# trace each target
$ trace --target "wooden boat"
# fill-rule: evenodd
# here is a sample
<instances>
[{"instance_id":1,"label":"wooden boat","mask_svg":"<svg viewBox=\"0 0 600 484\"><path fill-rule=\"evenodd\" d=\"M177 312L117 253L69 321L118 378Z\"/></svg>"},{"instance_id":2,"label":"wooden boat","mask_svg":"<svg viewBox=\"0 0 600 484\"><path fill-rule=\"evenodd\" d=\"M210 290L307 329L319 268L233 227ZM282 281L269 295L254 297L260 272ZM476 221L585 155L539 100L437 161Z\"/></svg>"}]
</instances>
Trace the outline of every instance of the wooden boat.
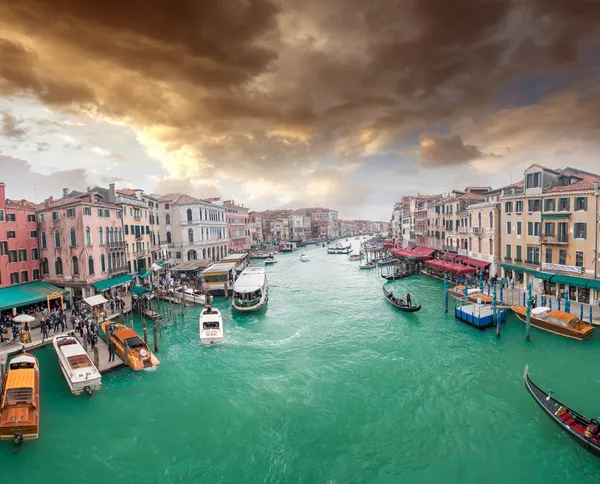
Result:
<instances>
[{"instance_id":1,"label":"wooden boat","mask_svg":"<svg viewBox=\"0 0 600 484\"><path fill-rule=\"evenodd\" d=\"M360 254L350 254L349 256L349 260L353 261L356 260L361 260L365 257L364 256L361 252Z\"/></svg>"},{"instance_id":2,"label":"wooden boat","mask_svg":"<svg viewBox=\"0 0 600 484\"><path fill-rule=\"evenodd\" d=\"M530 322L533 327L559 335L579 340L583 340L589 337L593 332L593 326L582 322L579 318L567 312L552 310L547 307L531 308L531 313ZM519 320L526 323L526 306L512 306L511 308Z\"/></svg>"},{"instance_id":3,"label":"wooden boat","mask_svg":"<svg viewBox=\"0 0 600 484\"><path fill-rule=\"evenodd\" d=\"M411 273L407 271L397 271L397 272L391 275L383 275L382 273L382 277L387 280L394 280L401 279L410 275L411 275Z\"/></svg>"},{"instance_id":4,"label":"wooden boat","mask_svg":"<svg viewBox=\"0 0 600 484\"><path fill-rule=\"evenodd\" d=\"M600 423L595 419L590 419L572 410L557 400L552 397L552 392L546 393L531 381L528 374L528 368L526 365L524 375L524 382L525 386L537 403L554 422L581 446L587 450L600 457Z\"/></svg>"},{"instance_id":5,"label":"wooden boat","mask_svg":"<svg viewBox=\"0 0 600 484\"><path fill-rule=\"evenodd\" d=\"M485 294L478 288L471 288L467 290L467 298L469 302L475 303L488 304L492 304L493 300L493 297ZM450 289L449 290L449 294L456 299L460 300L464 300L465 297L464 292L464 285L457 285Z\"/></svg>"},{"instance_id":6,"label":"wooden boat","mask_svg":"<svg viewBox=\"0 0 600 484\"><path fill-rule=\"evenodd\" d=\"M116 346L116 352L122 360L134 370L140 370L157 366L161 363L156 356L151 352L147 345L134 330L119 323L108 321L100 324L100 326L107 336L110 331L110 340L114 342ZM127 343L128 351L127 357L125 357L125 343Z\"/></svg>"},{"instance_id":7,"label":"wooden boat","mask_svg":"<svg viewBox=\"0 0 600 484\"><path fill-rule=\"evenodd\" d=\"M59 335L53 338L53 345L57 355L60 367L72 393L78 395L84 392L90 396L94 390L99 390L101 386L101 375L83 347L79 342L75 336L65 335Z\"/></svg>"},{"instance_id":8,"label":"wooden boat","mask_svg":"<svg viewBox=\"0 0 600 484\"><path fill-rule=\"evenodd\" d=\"M40 403L39 392L39 370L38 361L32 354L24 353L10 360L8 369L3 381L0 411L0 440L12 440L15 444L19 444L24 440L30 440L37 439L39 434L39 407Z\"/></svg>"},{"instance_id":9,"label":"wooden boat","mask_svg":"<svg viewBox=\"0 0 600 484\"><path fill-rule=\"evenodd\" d=\"M390 258L386 259L380 259L377 263L378 266L385 266L392 265L396 264L397 260L398 259L393 258Z\"/></svg>"},{"instance_id":10,"label":"wooden boat","mask_svg":"<svg viewBox=\"0 0 600 484\"><path fill-rule=\"evenodd\" d=\"M372 269L376 267L376 266L375 262L371 261L365 264L359 265L359 269L363 270L368 269Z\"/></svg>"},{"instance_id":11,"label":"wooden boat","mask_svg":"<svg viewBox=\"0 0 600 484\"><path fill-rule=\"evenodd\" d=\"M383 291L385 296L388 303L400 310L406 312L415 312L421 310L421 304L415 305L409 305L401 298L394 298L392 292L388 292L384 286Z\"/></svg>"},{"instance_id":12,"label":"wooden boat","mask_svg":"<svg viewBox=\"0 0 600 484\"><path fill-rule=\"evenodd\" d=\"M338 243L336 246L327 248L328 252L328 254L349 254L352 250L351 244L345 247Z\"/></svg>"},{"instance_id":13,"label":"wooden boat","mask_svg":"<svg viewBox=\"0 0 600 484\"><path fill-rule=\"evenodd\" d=\"M205 294L200 291L190 288L186 286L181 286L170 290L175 297L179 299L183 298L186 302L194 304L205 304Z\"/></svg>"}]
</instances>

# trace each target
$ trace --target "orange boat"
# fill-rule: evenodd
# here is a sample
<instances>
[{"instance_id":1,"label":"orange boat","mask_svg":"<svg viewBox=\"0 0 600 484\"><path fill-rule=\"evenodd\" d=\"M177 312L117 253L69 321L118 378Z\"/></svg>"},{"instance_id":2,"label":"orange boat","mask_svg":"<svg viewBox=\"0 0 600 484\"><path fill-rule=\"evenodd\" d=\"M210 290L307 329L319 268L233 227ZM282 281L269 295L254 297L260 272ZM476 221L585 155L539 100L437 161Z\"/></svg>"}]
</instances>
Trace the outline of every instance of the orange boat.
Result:
<instances>
[{"instance_id":1,"label":"orange boat","mask_svg":"<svg viewBox=\"0 0 600 484\"><path fill-rule=\"evenodd\" d=\"M492 304L493 300L493 297L485 294L478 288L471 288L467 290L467 297L470 302L474 303L478 303L479 301L483 304ZM459 285L449 289L449 294L455 298L460 300L464 300L464 285Z\"/></svg>"},{"instance_id":2,"label":"orange boat","mask_svg":"<svg viewBox=\"0 0 600 484\"><path fill-rule=\"evenodd\" d=\"M0 410L0 440L12 440L15 444L19 444L24 440L38 439L39 429L39 370L37 358L28 353L24 353L14 358L10 361L8 370L3 380L2 395Z\"/></svg>"},{"instance_id":3,"label":"orange boat","mask_svg":"<svg viewBox=\"0 0 600 484\"><path fill-rule=\"evenodd\" d=\"M118 323L107 321L100 325L106 335L110 334L110 338L115 344L117 353L123 361L136 371L157 366L161 363L156 356L152 353L142 338L132 329ZM128 356L126 362L125 353L125 346L127 342Z\"/></svg>"},{"instance_id":4,"label":"orange boat","mask_svg":"<svg viewBox=\"0 0 600 484\"><path fill-rule=\"evenodd\" d=\"M563 336L579 340L583 340L591 336L594 328L590 325L582 322L579 318L567 312L554 310L554 311L547 307L531 308L530 322L531 326L546 331ZM511 306L514 313L522 322L526 322L526 306Z\"/></svg>"}]
</instances>

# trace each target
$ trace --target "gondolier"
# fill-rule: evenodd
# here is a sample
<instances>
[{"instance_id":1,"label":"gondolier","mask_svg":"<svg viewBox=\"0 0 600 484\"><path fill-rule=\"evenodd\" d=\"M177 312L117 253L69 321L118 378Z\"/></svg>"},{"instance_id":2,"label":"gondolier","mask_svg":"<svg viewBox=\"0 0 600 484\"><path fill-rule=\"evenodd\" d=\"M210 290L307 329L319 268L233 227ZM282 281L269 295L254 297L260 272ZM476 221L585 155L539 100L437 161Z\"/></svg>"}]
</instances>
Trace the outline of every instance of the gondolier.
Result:
<instances>
[{"instance_id":1,"label":"gondolier","mask_svg":"<svg viewBox=\"0 0 600 484\"><path fill-rule=\"evenodd\" d=\"M409 292L407 292L406 297L406 302L408 306L412 306L411 296Z\"/></svg>"}]
</instances>

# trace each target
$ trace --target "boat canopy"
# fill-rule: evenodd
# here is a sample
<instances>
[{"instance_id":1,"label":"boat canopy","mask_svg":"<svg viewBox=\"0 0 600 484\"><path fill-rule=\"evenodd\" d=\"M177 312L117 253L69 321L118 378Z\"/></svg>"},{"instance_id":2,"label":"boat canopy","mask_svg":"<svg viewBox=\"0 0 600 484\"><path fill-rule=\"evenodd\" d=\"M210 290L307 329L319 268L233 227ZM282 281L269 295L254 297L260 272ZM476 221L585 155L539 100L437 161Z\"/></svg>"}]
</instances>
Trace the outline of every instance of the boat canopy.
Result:
<instances>
[{"instance_id":1,"label":"boat canopy","mask_svg":"<svg viewBox=\"0 0 600 484\"><path fill-rule=\"evenodd\" d=\"M6 386L7 389L16 388L33 388L35 381L35 370L31 368L26 369L21 369L9 371L7 375Z\"/></svg>"},{"instance_id":2,"label":"boat canopy","mask_svg":"<svg viewBox=\"0 0 600 484\"><path fill-rule=\"evenodd\" d=\"M201 273L205 276L210 275L226 274L236 267L236 263L217 263L206 269Z\"/></svg>"},{"instance_id":3,"label":"boat canopy","mask_svg":"<svg viewBox=\"0 0 600 484\"><path fill-rule=\"evenodd\" d=\"M266 280L266 273L263 267L252 267L244 270L235 282L233 288L234 292L241 294L253 293L263 288Z\"/></svg>"},{"instance_id":4,"label":"boat canopy","mask_svg":"<svg viewBox=\"0 0 600 484\"><path fill-rule=\"evenodd\" d=\"M16 364L27 363L36 365L37 363L36 359L32 356L26 354L22 354L14 358L10 361L10 364Z\"/></svg>"},{"instance_id":5,"label":"boat canopy","mask_svg":"<svg viewBox=\"0 0 600 484\"><path fill-rule=\"evenodd\" d=\"M91 307L94 307L105 303L108 301L101 295L95 295L87 298L83 300L83 301Z\"/></svg>"},{"instance_id":6,"label":"boat canopy","mask_svg":"<svg viewBox=\"0 0 600 484\"><path fill-rule=\"evenodd\" d=\"M531 311L532 314L537 316L544 315L550 312L551 310L550 308L546 307L535 307L537 308L533 308Z\"/></svg>"}]
</instances>

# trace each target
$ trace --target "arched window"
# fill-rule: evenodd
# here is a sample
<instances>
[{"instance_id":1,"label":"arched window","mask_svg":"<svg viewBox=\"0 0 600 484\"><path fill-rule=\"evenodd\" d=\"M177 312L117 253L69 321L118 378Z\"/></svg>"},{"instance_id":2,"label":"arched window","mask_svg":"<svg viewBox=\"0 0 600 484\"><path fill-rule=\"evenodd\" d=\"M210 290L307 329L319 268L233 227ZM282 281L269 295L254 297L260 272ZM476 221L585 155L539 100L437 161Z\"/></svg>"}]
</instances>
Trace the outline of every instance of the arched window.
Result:
<instances>
[{"instance_id":1,"label":"arched window","mask_svg":"<svg viewBox=\"0 0 600 484\"><path fill-rule=\"evenodd\" d=\"M473 214L469 213L469 227L472 227L472 215Z\"/></svg>"},{"instance_id":2,"label":"arched window","mask_svg":"<svg viewBox=\"0 0 600 484\"><path fill-rule=\"evenodd\" d=\"M482 228L482 215L480 211L478 214L478 227Z\"/></svg>"},{"instance_id":3,"label":"arched window","mask_svg":"<svg viewBox=\"0 0 600 484\"><path fill-rule=\"evenodd\" d=\"M171 240L171 233L169 232L168 231L166 235L167 241L167 242L169 245L172 241Z\"/></svg>"},{"instance_id":4,"label":"arched window","mask_svg":"<svg viewBox=\"0 0 600 484\"><path fill-rule=\"evenodd\" d=\"M41 233L41 247L42 249L46 249L47 248L46 233L47 232L43 231Z\"/></svg>"},{"instance_id":5,"label":"arched window","mask_svg":"<svg viewBox=\"0 0 600 484\"><path fill-rule=\"evenodd\" d=\"M99 245L104 245L104 235L102 227L100 227L99 230ZM107 232L107 236L108 238L108 234Z\"/></svg>"},{"instance_id":6,"label":"arched window","mask_svg":"<svg viewBox=\"0 0 600 484\"><path fill-rule=\"evenodd\" d=\"M188 221L192 221L192 211L191 209L187 209L187 219Z\"/></svg>"},{"instance_id":7,"label":"arched window","mask_svg":"<svg viewBox=\"0 0 600 484\"><path fill-rule=\"evenodd\" d=\"M188 252L188 260L196 260L197 258L197 254L195 250L191 250L189 251Z\"/></svg>"},{"instance_id":8,"label":"arched window","mask_svg":"<svg viewBox=\"0 0 600 484\"><path fill-rule=\"evenodd\" d=\"M60 248L61 246L60 236L60 232L59 230L55 230L54 235L54 242L55 248Z\"/></svg>"},{"instance_id":9,"label":"arched window","mask_svg":"<svg viewBox=\"0 0 600 484\"><path fill-rule=\"evenodd\" d=\"M94 265L94 261L92 256L90 255L88 258L88 269L89 275L93 275L95 274Z\"/></svg>"},{"instance_id":10,"label":"arched window","mask_svg":"<svg viewBox=\"0 0 600 484\"><path fill-rule=\"evenodd\" d=\"M55 262L55 269L56 275L63 275L63 270L62 259L59 257L58 257Z\"/></svg>"},{"instance_id":11,"label":"arched window","mask_svg":"<svg viewBox=\"0 0 600 484\"><path fill-rule=\"evenodd\" d=\"M72 269L73 275L77 275L79 274L78 259L76 256L73 256L72 259Z\"/></svg>"},{"instance_id":12,"label":"arched window","mask_svg":"<svg viewBox=\"0 0 600 484\"><path fill-rule=\"evenodd\" d=\"M193 229L190 228L188 231L188 238L189 242L194 242L194 236Z\"/></svg>"},{"instance_id":13,"label":"arched window","mask_svg":"<svg viewBox=\"0 0 600 484\"><path fill-rule=\"evenodd\" d=\"M86 245L91 246L92 244L92 239L91 230L89 226L87 226L85 231L86 235Z\"/></svg>"},{"instance_id":14,"label":"arched window","mask_svg":"<svg viewBox=\"0 0 600 484\"><path fill-rule=\"evenodd\" d=\"M206 249L203 249L202 255L203 254L202 258L205 259L206 259L207 255L206 257Z\"/></svg>"},{"instance_id":15,"label":"arched window","mask_svg":"<svg viewBox=\"0 0 600 484\"><path fill-rule=\"evenodd\" d=\"M201 208L199 208L200 220L203 220L203 209Z\"/></svg>"},{"instance_id":16,"label":"arched window","mask_svg":"<svg viewBox=\"0 0 600 484\"><path fill-rule=\"evenodd\" d=\"M166 214L165 219L165 223L168 225L170 225L171 221L170 223L170 215L168 214Z\"/></svg>"},{"instance_id":17,"label":"arched window","mask_svg":"<svg viewBox=\"0 0 600 484\"><path fill-rule=\"evenodd\" d=\"M40 265L42 274L45 275L49 274L48 259L46 258L44 258L41 263Z\"/></svg>"},{"instance_id":18,"label":"arched window","mask_svg":"<svg viewBox=\"0 0 600 484\"><path fill-rule=\"evenodd\" d=\"M74 227L71 227L69 232L70 236L70 245L71 247L75 247L77 244L76 235L76 231Z\"/></svg>"},{"instance_id":19,"label":"arched window","mask_svg":"<svg viewBox=\"0 0 600 484\"><path fill-rule=\"evenodd\" d=\"M105 256L106 255L102 254L100 259L101 263L101 271L102 273L106 272L106 267Z\"/></svg>"},{"instance_id":20,"label":"arched window","mask_svg":"<svg viewBox=\"0 0 600 484\"><path fill-rule=\"evenodd\" d=\"M494 216L492 211L490 211L489 216L489 220L490 226L489 226L491 229L494 228Z\"/></svg>"}]
</instances>

